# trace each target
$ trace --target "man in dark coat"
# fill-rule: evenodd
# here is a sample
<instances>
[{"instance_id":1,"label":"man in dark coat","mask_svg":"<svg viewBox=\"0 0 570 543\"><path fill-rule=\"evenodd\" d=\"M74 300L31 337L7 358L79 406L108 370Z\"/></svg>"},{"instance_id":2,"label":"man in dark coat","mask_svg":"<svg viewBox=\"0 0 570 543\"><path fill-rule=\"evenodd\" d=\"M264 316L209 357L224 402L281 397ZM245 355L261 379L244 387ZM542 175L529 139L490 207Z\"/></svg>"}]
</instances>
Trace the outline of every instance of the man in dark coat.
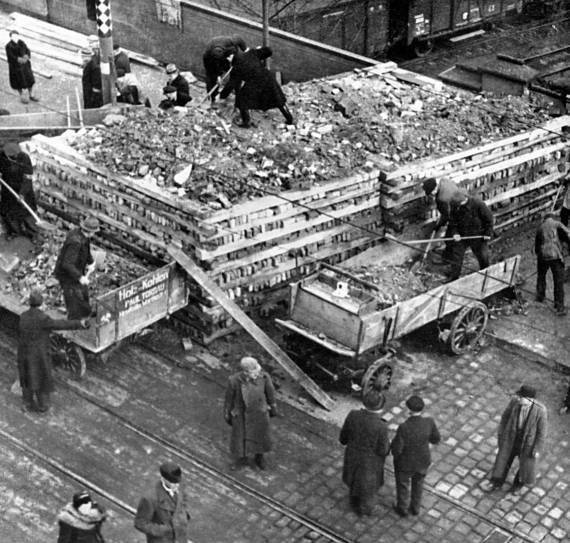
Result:
<instances>
[{"instance_id":1,"label":"man in dark coat","mask_svg":"<svg viewBox=\"0 0 570 543\"><path fill-rule=\"evenodd\" d=\"M224 418L227 423L232 426L230 446L231 455L237 460L232 466L232 470L247 465L249 455L254 455L255 464L262 470L266 468L264 454L272 449L270 430L269 417L276 416L276 408L274 387L270 376L262 370L256 359L251 357L244 357L240 362L241 371L231 376L226 390L224 408Z\"/></svg>"},{"instance_id":2,"label":"man in dark coat","mask_svg":"<svg viewBox=\"0 0 570 543\"><path fill-rule=\"evenodd\" d=\"M166 73L168 77L167 86L174 87L176 90L176 96L175 105L180 106L186 106L186 104L192 100L189 90L189 83L180 73L175 64L168 64L166 67Z\"/></svg>"},{"instance_id":3,"label":"man in dark coat","mask_svg":"<svg viewBox=\"0 0 570 543\"><path fill-rule=\"evenodd\" d=\"M272 55L272 51L268 46L244 51L238 50L234 55L230 55L232 70L229 81L220 94L221 99L226 99L234 89L236 93L235 105L239 109L242 121L241 126L245 128L250 126L250 118L249 109L255 109L264 111L274 108L278 108L285 118L287 124L293 124L293 117L286 104L286 98L274 75L266 68L264 61Z\"/></svg>"},{"instance_id":4,"label":"man in dark coat","mask_svg":"<svg viewBox=\"0 0 570 543\"><path fill-rule=\"evenodd\" d=\"M180 467L172 462L165 462L160 467L160 479L149 492L140 499L134 521L135 528L146 535L147 543L187 543L189 539L188 530L191 517L189 510L189 502L187 494L180 482L182 474Z\"/></svg>"},{"instance_id":5,"label":"man in dark coat","mask_svg":"<svg viewBox=\"0 0 570 543\"><path fill-rule=\"evenodd\" d=\"M349 497L351 505L358 515L371 515L374 496L384 482L384 469L385 457L389 454L390 444L387 425L381 417L382 408L385 402L385 398L383 394L374 391L366 395L363 399L365 409L351 410L344 422L340 435L340 443L346 446L343 468L343 481L349 488Z\"/></svg>"},{"instance_id":6,"label":"man in dark coat","mask_svg":"<svg viewBox=\"0 0 570 543\"><path fill-rule=\"evenodd\" d=\"M92 310L89 301L89 295L88 288L90 271L95 264L91 253L90 240L99 229L98 219L90 217L82 222L80 227L69 232L63 245L55 265L54 274L61 286L67 311L67 315L69 319L85 318L91 316Z\"/></svg>"},{"instance_id":7,"label":"man in dark coat","mask_svg":"<svg viewBox=\"0 0 570 543\"><path fill-rule=\"evenodd\" d=\"M103 106L102 80L100 54L98 47L93 46L93 49L91 57L83 68L82 77L83 100L85 109L89 109L98 108Z\"/></svg>"},{"instance_id":8,"label":"man in dark coat","mask_svg":"<svg viewBox=\"0 0 570 543\"><path fill-rule=\"evenodd\" d=\"M555 217L554 213L547 213L537 230L535 238L535 253L537 257L537 275L536 298L537 302L543 302L545 297L546 287L546 276L549 269L552 272L554 292L554 305L557 315L562 316L566 315L566 311L564 303L564 282L565 272L564 257L562 243L570 244L570 231L560 222Z\"/></svg>"},{"instance_id":9,"label":"man in dark coat","mask_svg":"<svg viewBox=\"0 0 570 543\"><path fill-rule=\"evenodd\" d=\"M23 103L28 103L30 100L35 101L39 101L33 94L33 88L35 80L30 61L31 53L25 42L19 39L19 34L16 30L12 30L9 35L10 40L6 46L6 54L9 70L9 79L11 88L17 90ZM23 92L27 90L27 95Z\"/></svg>"},{"instance_id":10,"label":"man in dark coat","mask_svg":"<svg viewBox=\"0 0 570 543\"><path fill-rule=\"evenodd\" d=\"M417 516L420 510L424 479L431 463L430 444L438 444L440 440L440 435L433 418L421 416L424 406L424 402L418 395L413 395L405 402L409 412L409 418L398 427L396 434L391 444L391 449L394 459L394 466L396 483L397 501L393 507L398 516L405 517L410 513ZM410 495L410 479L411 481L411 499L408 506L408 502Z\"/></svg>"},{"instance_id":11,"label":"man in dark coat","mask_svg":"<svg viewBox=\"0 0 570 543\"><path fill-rule=\"evenodd\" d=\"M29 155L21 150L17 143L9 142L4 147L0 157L0 176L29 206L32 210L37 211L37 207L32 182L33 168ZM5 225L7 236L22 235L32 238L37 232L34 222L30 214L6 186L2 185L0 192L0 215Z\"/></svg>"},{"instance_id":12,"label":"man in dark coat","mask_svg":"<svg viewBox=\"0 0 570 543\"><path fill-rule=\"evenodd\" d=\"M218 79L227 73L231 66L228 56L235 54L238 50L245 51L247 48L245 41L240 36L218 36L213 38L208 44L203 56L203 63L206 74L206 90L210 97L213 103L220 89L221 81ZM217 86L216 90L212 91Z\"/></svg>"},{"instance_id":13,"label":"man in dark coat","mask_svg":"<svg viewBox=\"0 0 570 543\"><path fill-rule=\"evenodd\" d=\"M545 406L536 400L536 388L523 384L512 398L502 415L498 430L498 451L491 477L491 490L499 489L505 481L506 477L515 457L519 457L519 467L511 487L511 492L518 495L524 485L534 485L536 478L536 463L544 448L547 432L547 412Z\"/></svg>"},{"instance_id":14,"label":"man in dark coat","mask_svg":"<svg viewBox=\"0 0 570 543\"><path fill-rule=\"evenodd\" d=\"M58 515L59 532L57 543L104 543L104 539L101 533L101 525L106 519L106 512L101 506L93 501L90 495L87 491L81 491L74 494L71 502L65 505Z\"/></svg>"},{"instance_id":15,"label":"man in dark coat","mask_svg":"<svg viewBox=\"0 0 570 543\"><path fill-rule=\"evenodd\" d=\"M49 410L49 396L53 388L51 353L49 336L52 330L78 329L87 327L86 321L76 320L55 320L51 318L40 309L44 299L39 291L32 291L29 300L30 309L21 314L19 321L18 346L17 355L19 378L22 391L24 406L27 410L45 412Z\"/></svg>"},{"instance_id":16,"label":"man in dark coat","mask_svg":"<svg viewBox=\"0 0 570 543\"><path fill-rule=\"evenodd\" d=\"M126 73L131 73L130 61L128 56L121 48L119 42L114 42L113 49L114 61L116 73L120 68Z\"/></svg>"},{"instance_id":17,"label":"man in dark coat","mask_svg":"<svg viewBox=\"0 0 570 543\"><path fill-rule=\"evenodd\" d=\"M449 275L450 281L459 278L465 253L469 247L477 259L480 269L488 267L490 262L488 242L493 234L493 215L485 203L480 198L465 196L452 197L449 232L454 238L452 250L452 260ZM468 236L481 236L481 239L463 240L459 238Z\"/></svg>"}]
</instances>

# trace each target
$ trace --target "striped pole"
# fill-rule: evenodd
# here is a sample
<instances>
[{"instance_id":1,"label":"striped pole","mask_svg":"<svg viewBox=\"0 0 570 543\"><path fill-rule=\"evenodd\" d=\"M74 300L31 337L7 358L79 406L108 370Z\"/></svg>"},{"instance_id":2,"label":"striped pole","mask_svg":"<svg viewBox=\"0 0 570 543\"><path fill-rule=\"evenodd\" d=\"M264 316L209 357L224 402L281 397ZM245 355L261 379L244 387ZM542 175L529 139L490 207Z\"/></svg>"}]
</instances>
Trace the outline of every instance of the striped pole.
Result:
<instances>
[{"instance_id":1,"label":"striped pole","mask_svg":"<svg viewBox=\"0 0 570 543\"><path fill-rule=\"evenodd\" d=\"M116 104L116 94L115 85L116 77L113 53L112 25L111 6L111 0L98 0L97 7L97 24L100 47L103 103L109 103Z\"/></svg>"}]
</instances>

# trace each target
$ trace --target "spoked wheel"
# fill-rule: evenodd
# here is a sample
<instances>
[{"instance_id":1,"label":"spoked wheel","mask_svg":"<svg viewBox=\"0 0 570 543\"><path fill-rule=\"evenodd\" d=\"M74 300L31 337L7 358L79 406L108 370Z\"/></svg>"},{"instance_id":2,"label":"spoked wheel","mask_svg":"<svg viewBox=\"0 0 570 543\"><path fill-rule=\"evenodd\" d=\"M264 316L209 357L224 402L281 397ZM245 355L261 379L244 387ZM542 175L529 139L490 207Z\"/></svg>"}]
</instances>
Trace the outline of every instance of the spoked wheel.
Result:
<instances>
[{"instance_id":1,"label":"spoked wheel","mask_svg":"<svg viewBox=\"0 0 570 543\"><path fill-rule=\"evenodd\" d=\"M461 355L475 347L480 340L486 328L488 320L488 309L486 305L481 302L474 302L461 309L455 317L451 326L448 340L451 351L455 354Z\"/></svg>"},{"instance_id":2,"label":"spoked wheel","mask_svg":"<svg viewBox=\"0 0 570 543\"><path fill-rule=\"evenodd\" d=\"M362 397L366 396L371 390L380 391L384 391L390 388L392 380L393 370L392 366L386 362L391 358L390 354L382 357L371 364L366 371L362 379Z\"/></svg>"},{"instance_id":3,"label":"spoked wheel","mask_svg":"<svg viewBox=\"0 0 570 543\"><path fill-rule=\"evenodd\" d=\"M60 335L54 334L51 339L52 353L55 362L70 372L77 379L83 377L86 371L86 358L82 348L69 341Z\"/></svg>"},{"instance_id":4,"label":"spoked wheel","mask_svg":"<svg viewBox=\"0 0 570 543\"><path fill-rule=\"evenodd\" d=\"M413 50L415 55L420 58L424 57L428 55L433 51L434 45L433 40L426 40L424 41L416 41L413 45Z\"/></svg>"}]
</instances>

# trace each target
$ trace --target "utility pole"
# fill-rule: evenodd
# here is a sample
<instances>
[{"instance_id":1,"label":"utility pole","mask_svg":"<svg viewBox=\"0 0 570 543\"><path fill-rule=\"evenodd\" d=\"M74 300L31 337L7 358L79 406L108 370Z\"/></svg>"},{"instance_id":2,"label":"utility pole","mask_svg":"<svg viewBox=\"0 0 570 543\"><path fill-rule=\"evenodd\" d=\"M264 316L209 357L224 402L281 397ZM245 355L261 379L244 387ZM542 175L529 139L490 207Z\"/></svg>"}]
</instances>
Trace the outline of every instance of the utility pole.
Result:
<instances>
[{"instance_id":1,"label":"utility pole","mask_svg":"<svg viewBox=\"0 0 570 543\"><path fill-rule=\"evenodd\" d=\"M269 0L262 0L262 7L263 29L263 43L264 48L269 46ZM266 61L266 66L268 70L270 67L270 60L269 57Z\"/></svg>"},{"instance_id":2,"label":"utility pole","mask_svg":"<svg viewBox=\"0 0 570 543\"><path fill-rule=\"evenodd\" d=\"M102 81L102 96L104 104L110 103L116 105L116 95L115 86L116 76L114 64L112 30L111 0L98 0L97 7L97 21L98 35L100 46L100 61Z\"/></svg>"}]
</instances>

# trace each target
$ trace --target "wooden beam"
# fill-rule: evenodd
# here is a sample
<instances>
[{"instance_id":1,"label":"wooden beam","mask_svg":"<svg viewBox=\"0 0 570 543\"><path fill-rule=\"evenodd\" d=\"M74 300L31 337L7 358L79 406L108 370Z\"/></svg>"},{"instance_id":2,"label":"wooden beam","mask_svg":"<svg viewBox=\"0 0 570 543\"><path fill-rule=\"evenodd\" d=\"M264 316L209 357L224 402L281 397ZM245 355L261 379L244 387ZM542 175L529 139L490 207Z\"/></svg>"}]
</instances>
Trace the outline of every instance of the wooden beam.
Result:
<instances>
[{"instance_id":1,"label":"wooden beam","mask_svg":"<svg viewBox=\"0 0 570 543\"><path fill-rule=\"evenodd\" d=\"M262 348L297 382L323 407L330 410L334 404L333 400L291 360L270 337L266 334L238 307L236 303L229 299L222 289L211 280L202 269L197 266L188 256L179 249L173 246L168 246L168 252L173 259L177 261L196 283L210 294L230 315L235 321L239 323Z\"/></svg>"}]
</instances>

